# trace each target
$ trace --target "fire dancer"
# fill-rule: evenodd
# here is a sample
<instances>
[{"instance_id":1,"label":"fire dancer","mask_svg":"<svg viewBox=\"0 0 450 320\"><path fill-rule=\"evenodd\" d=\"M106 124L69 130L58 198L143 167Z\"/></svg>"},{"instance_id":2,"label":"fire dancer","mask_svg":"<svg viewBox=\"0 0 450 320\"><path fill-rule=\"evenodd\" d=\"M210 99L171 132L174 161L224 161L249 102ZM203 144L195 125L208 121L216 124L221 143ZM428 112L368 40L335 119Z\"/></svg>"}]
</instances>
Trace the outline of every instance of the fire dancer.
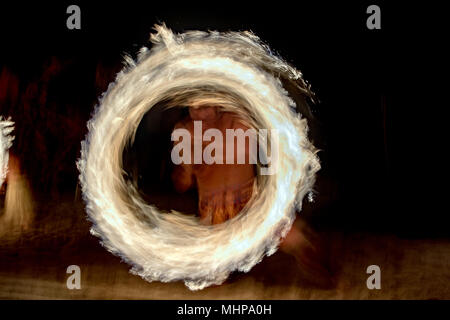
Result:
<instances>
[{"instance_id":1,"label":"fire dancer","mask_svg":"<svg viewBox=\"0 0 450 320\"><path fill-rule=\"evenodd\" d=\"M201 222L205 224L218 224L234 217L240 212L251 198L255 182L255 166L248 161L248 148L246 148L246 160L244 164L237 164L237 145L235 145L235 160L233 164L193 164L192 160L189 165L183 163L175 167L172 175L172 179L175 187L178 192L184 192L195 186L197 187L199 196L199 211ZM176 124L174 129L185 128L191 133L192 141L191 145L194 146L194 125L193 121L202 121L202 136L205 131L212 128L220 130L225 137L225 129L242 129L245 131L249 128L244 122L233 114L228 112L221 112L218 107L212 106L203 107L189 107L189 116ZM225 154L226 148L226 143L223 143L223 154ZM204 148L209 142L202 142Z\"/></svg>"},{"instance_id":2,"label":"fire dancer","mask_svg":"<svg viewBox=\"0 0 450 320\"><path fill-rule=\"evenodd\" d=\"M255 165L249 163L249 148L246 142L245 149L246 159L244 164L238 164L236 160L237 154L236 143L234 153L235 161L231 164L224 163L220 164L193 164L193 160L189 164L183 163L176 165L172 173L172 179L176 190L181 193L195 187L197 188L199 197L198 205L199 209L200 221L205 224L217 224L222 223L238 215L250 200L254 191L256 180L256 171ZM288 254L294 256L302 271L317 283L327 285L331 284L331 278L324 262L323 252L318 244L317 235L302 221L297 219L291 229L281 243L280 250ZM202 137L205 130L213 128L220 130L225 137L226 129L241 129L245 131L250 128L244 120L229 112L222 112L218 106L203 106L201 107L189 107L189 116L177 123L174 129L182 128L188 130L192 140L190 145L194 147L194 121L202 121ZM202 142L202 149L211 142ZM226 141L223 145L223 155L226 150Z\"/></svg>"}]
</instances>

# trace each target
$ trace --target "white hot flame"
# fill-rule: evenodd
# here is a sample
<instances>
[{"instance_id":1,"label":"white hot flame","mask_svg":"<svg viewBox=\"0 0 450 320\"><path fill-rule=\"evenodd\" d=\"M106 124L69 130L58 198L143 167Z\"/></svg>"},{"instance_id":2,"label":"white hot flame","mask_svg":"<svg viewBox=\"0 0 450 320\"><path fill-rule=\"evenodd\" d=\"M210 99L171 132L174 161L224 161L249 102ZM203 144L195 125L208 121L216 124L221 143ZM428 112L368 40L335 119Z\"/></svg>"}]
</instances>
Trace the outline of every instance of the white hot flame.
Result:
<instances>
[{"instance_id":1,"label":"white hot flame","mask_svg":"<svg viewBox=\"0 0 450 320\"><path fill-rule=\"evenodd\" d=\"M0 115L0 188L2 185L6 178L8 170L9 150L12 145L14 138L11 134L14 129L14 122L12 122L10 118L5 119Z\"/></svg>"},{"instance_id":2,"label":"white hot flame","mask_svg":"<svg viewBox=\"0 0 450 320\"><path fill-rule=\"evenodd\" d=\"M99 237L106 248L132 265L132 272L149 281L172 281L183 280L192 291L225 281L231 271L237 270L247 272L265 256L276 252L280 240L289 230L295 217L295 211L300 210L303 196L311 191L319 165L314 146L307 140L307 122L295 111L295 104L277 76L282 75L293 80L301 79L301 73L276 56L251 32L230 32L226 33L193 31L177 35L163 25L155 27L156 33L151 36L153 46L151 50L143 47L136 62L127 57L128 64L103 96L88 126L89 132L82 144L81 157L77 164L80 171L80 181L88 215L93 224L91 232ZM122 154L126 143L132 139L144 114L160 101L169 101L171 106L213 104L240 115L255 129L277 130L279 150L277 173L272 175L259 175L257 191L249 203L238 216L224 223L212 226L201 225L197 218L179 213L163 214L156 207L145 203L133 185L126 183L122 175Z\"/></svg>"}]
</instances>

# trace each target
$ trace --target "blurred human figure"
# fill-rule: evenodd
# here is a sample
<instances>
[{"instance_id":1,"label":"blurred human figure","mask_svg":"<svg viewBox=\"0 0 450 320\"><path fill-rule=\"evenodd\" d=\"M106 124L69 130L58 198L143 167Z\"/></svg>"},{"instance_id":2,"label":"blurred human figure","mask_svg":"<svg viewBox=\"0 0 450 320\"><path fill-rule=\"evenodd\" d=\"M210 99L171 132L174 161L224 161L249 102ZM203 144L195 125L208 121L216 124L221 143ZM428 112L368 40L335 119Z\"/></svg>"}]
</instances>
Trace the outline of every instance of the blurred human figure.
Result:
<instances>
[{"instance_id":1,"label":"blurred human figure","mask_svg":"<svg viewBox=\"0 0 450 320\"><path fill-rule=\"evenodd\" d=\"M0 218L0 236L6 236L13 237L21 234L21 232L28 231L32 225L34 217L34 206L29 184L21 169L19 160L16 155L10 152L8 170L6 181L7 184L6 189L5 202L3 214Z\"/></svg>"},{"instance_id":2,"label":"blurred human figure","mask_svg":"<svg viewBox=\"0 0 450 320\"><path fill-rule=\"evenodd\" d=\"M172 173L172 178L175 187L178 192L184 192L193 187L197 187L199 197L199 201L198 205L201 222L205 224L215 224L222 223L238 214L251 198L253 191L255 180L255 166L248 161L248 147L246 150L246 162L243 164L237 164L237 146L235 143L235 160L233 164L203 164L193 164L194 160L189 164L183 164L177 165ZM213 106L206 106L208 107L189 108L189 116L176 124L175 129L185 128L189 131L192 139L191 146L194 147L194 121L202 121L202 137L205 130L213 128L220 130L225 137L225 129L243 129L245 132L249 127L242 121L233 114L228 112L220 112L218 108ZM223 154L225 154L227 144L223 142ZM203 148L210 142L202 142Z\"/></svg>"},{"instance_id":3,"label":"blurred human figure","mask_svg":"<svg viewBox=\"0 0 450 320\"><path fill-rule=\"evenodd\" d=\"M254 164L250 164L249 145L246 141L245 149L246 159L244 164L237 164L237 143L234 144L235 148L234 152L235 160L233 164L205 164L202 160L202 164L184 164L176 165L172 173L172 180L177 191L181 193L195 187L197 188L199 197L198 207L201 222L205 224L215 224L222 223L236 216L251 199L256 181L256 169ZM301 269L306 275L317 283L328 285L330 281L330 276L324 262L324 257L320 247L318 236L302 221L297 219L291 229L283 240L280 246L281 251L291 255L295 258ZM182 128L189 131L191 138L191 144L192 150L194 145L194 121L202 121L202 135L207 129L214 128L220 130L224 138L226 134L226 129L241 129L245 131L250 127L235 114L228 112L222 112L217 106L204 106L202 107L189 107L189 116L177 123L174 129ZM202 150L211 142L202 140ZM226 147L226 138L223 142L223 155L225 155Z\"/></svg>"}]
</instances>

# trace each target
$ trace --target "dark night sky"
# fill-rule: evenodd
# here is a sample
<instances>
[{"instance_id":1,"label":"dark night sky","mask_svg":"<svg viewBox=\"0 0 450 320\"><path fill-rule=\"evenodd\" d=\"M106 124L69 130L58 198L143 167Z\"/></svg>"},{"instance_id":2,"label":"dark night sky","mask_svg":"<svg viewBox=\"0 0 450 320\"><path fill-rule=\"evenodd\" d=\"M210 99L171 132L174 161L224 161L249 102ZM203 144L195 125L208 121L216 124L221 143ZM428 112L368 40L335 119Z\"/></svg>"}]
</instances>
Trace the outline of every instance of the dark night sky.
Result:
<instances>
[{"instance_id":1,"label":"dark night sky","mask_svg":"<svg viewBox=\"0 0 450 320\"><path fill-rule=\"evenodd\" d=\"M152 2L111 2L63 1L54 4L38 2L31 4L17 2L2 6L0 13L1 65L7 65L21 77L32 77L41 70L43 61L52 55L73 58L86 67L73 71L73 78L82 81L86 71L95 66L97 59L117 61L126 52L133 54L146 43L154 22L164 22L176 32L192 29L239 30L252 30L282 56L302 71L321 101L313 110L322 125L323 136L322 149L323 173L338 181L342 196L335 219L348 223L357 221L380 228L420 229L423 225L433 232L443 229L448 220L442 213L431 210L423 218L423 207L404 203L423 196L408 181L420 184L418 180L410 177L409 153L403 152L410 150L405 138L410 137L406 106L412 112L411 91L415 71L411 66L420 66L421 48L433 39L424 36L424 21L416 18L415 14L422 9L413 5L392 6L379 1L334 3L295 1L295 6L277 1L272 3L261 1L243 6L242 2L219 2L213 1L192 5L185 1L181 5L166 0L159 6ZM367 6L373 3L380 4L382 12L382 30L368 30L365 25ZM66 7L71 4L78 4L81 8L81 30L66 30ZM66 94L76 94L77 88L67 89Z\"/></svg>"}]
</instances>

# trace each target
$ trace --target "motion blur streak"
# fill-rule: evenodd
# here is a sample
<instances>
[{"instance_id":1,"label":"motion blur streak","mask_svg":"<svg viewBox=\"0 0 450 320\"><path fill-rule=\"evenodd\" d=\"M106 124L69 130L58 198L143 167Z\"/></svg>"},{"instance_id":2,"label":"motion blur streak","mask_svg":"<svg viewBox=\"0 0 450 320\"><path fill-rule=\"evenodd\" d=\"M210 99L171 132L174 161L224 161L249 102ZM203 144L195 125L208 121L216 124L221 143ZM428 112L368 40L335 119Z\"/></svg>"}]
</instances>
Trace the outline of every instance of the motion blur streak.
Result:
<instances>
[{"instance_id":1,"label":"motion blur streak","mask_svg":"<svg viewBox=\"0 0 450 320\"><path fill-rule=\"evenodd\" d=\"M33 203L28 182L21 172L18 159L13 155L9 156L9 149L12 145L14 138L11 134L14 129L14 123L9 118L6 120L0 117L0 180L0 187L7 178L7 183L4 212L0 217L0 237L7 236L11 238L19 236L21 231L29 229L32 223L34 214Z\"/></svg>"},{"instance_id":2,"label":"motion blur streak","mask_svg":"<svg viewBox=\"0 0 450 320\"><path fill-rule=\"evenodd\" d=\"M14 138L11 134L14 129L14 123L9 119L5 119L0 115L0 188L4 181L5 181L8 169L9 154L9 150L12 145Z\"/></svg>"},{"instance_id":3,"label":"motion blur streak","mask_svg":"<svg viewBox=\"0 0 450 320\"><path fill-rule=\"evenodd\" d=\"M281 77L299 84L298 89L307 90L301 73L276 56L251 32L229 32L225 33L192 31L177 35L163 25L155 27L156 33L151 35L152 49L142 48L136 61L126 56L126 65L102 97L93 117L88 123L89 132L82 144L81 157L77 163L80 173L80 182L88 216L93 224L91 233L99 237L106 248L132 265L132 273L139 275L148 281L158 280L164 282L183 280L192 291L225 281L231 271L237 270L247 272L265 256L275 253L281 239L289 230L295 217L295 210L301 210L303 196L311 191L319 165L314 146L307 140L307 122L295 109L295 104L282 85ZM144 114L162 100L166 102L168 107L214 104L245 117L253 128L278 129L279 143L278 172L274 175L264 176L258 175L257 191L250 202L238 216L222 224L211 226L199 225L198 218L175 212L167 214L144 202L134 185L125 181L122 166L122 155L125 145L133 140L137 128Z\"/></svg>"}]
</instances>

